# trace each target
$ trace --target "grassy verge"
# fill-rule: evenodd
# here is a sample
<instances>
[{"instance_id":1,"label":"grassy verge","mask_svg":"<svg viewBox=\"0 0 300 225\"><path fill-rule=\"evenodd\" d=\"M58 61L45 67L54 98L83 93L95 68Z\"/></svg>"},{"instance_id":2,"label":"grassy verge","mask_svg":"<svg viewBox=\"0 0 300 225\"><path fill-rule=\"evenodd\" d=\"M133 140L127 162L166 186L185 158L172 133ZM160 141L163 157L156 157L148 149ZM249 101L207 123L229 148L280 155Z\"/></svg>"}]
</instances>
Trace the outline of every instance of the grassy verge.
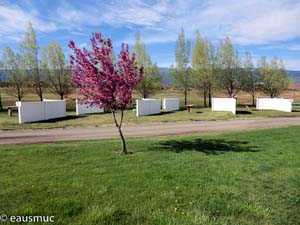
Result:
<instances>
[{"instance_id":1,"label":"grassy verge","mask_svg":"<svg viewBox=\"0 0 300 225\"><path fill-rule=\"evenodd\" d=\"M193 113L188 113L185 111L181 111L173 113L168 113L159 115L147 116L136 118L135 113L131 110L125 111L125 124L134 124L157 123L184 121L223 120L237 118L275 117L290 116L300 116L300 109L294 112L290 113L275 111L257 111L252 108L249 112L245 110L245 107L239 107L236 116L234 116L230 113L222 112L211 112L211 110L207 108L196 108ZM75 103L67 99L67 111L68 109L67 117L63 119L18 125L17 113L15 112L13 117L8 117L6 112L0 112L0 130L29 129L37 129L60 128L70 127L95 126L109 126L113 125L111 114L103 114L83 116L79 117L75 115ZM180 106L184 108L184 101L181 91L168 89L162 91L152 98L175 97L180 97ZM190 91L188 100L189 104L194 104L201 107L203 103L201 95L194 91ZM2 90L2 99L4 107L15 105L15 99L8 95ZM249 94L244 93L240 93L238 97L238 104L242 105L245 104L250 104L251 100ZM286 91L282 97L293 98L297 101L300 97L300 91ZM35 94L29 94L25 96L24 101L31 101L38 100ZM50 93L45 93L45 98L52 99L57 99L57 96ZM215 96L225 97L221 92L219 93L215 93ZM133 98L140 98L135 93ZM261 92L259 96L264 96Z\"/></svg>"},{"instance_id":2,"label":"grassy verge","mask_svg":"<svg viewBox=\"0 0 300 225\"><path fill-rule=\"evenodd\" d=\"M246 118L269 117L300 116L300 111L297 111L290 113L275 111L268 110L264 111L258 111L252 108L250 111L246 111L245 108L239 108L235 116L228 112L213 112L209 109L199 108L195 108L191 114L184 110L171 113L163 113L159 115L144 116L137 118L132 110L127 110L125 113L125 119L124 124L136 124L159 123L182 121L197 121L220 120L224 120L237 118L241 119ZM18 118L16 112L13 117L9 117L5 111L0 114L0 130L29 129L40 129L57 128L74 127L93 126L91 127L100 126L112 126L113 122L112 118L111 113L76 116L74 112L68 112L66 118L47 121L23 124L18 124Z\"/></svg>"},{"instance_id":3,"label":"grassy verge","mask_svg":"<svg viewBox=\"0 0 300 225\"><path fill-rule=\"evenodd\" d=\"M56 224L132 224L177 224L181 225L204 224L278 224L293 225L300 223L300 152L299 141L300 126L281 129L275 129L202 136L149 138L145 139L128 139L128 148L135 153L127 156L114 153L120 148L119 140L16 146L0 147L0 211L9 215L55 215Z\"/></svg>"}]
</instances>

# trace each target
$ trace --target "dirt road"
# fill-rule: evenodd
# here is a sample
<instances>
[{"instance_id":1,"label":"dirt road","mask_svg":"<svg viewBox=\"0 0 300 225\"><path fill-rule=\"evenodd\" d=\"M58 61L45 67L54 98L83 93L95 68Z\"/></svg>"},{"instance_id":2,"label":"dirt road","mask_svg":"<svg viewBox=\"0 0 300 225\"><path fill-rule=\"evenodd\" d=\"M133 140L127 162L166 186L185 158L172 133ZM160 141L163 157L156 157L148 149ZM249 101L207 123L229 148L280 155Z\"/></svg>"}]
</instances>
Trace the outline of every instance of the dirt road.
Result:
<instances>
[{"instance_id":1,"label":"dirt road","mask_svg":"<svg viewBox=\"0 0 300 225\"><path fill-rule=\"evenodd\" d=\"M201 134L215 132L246 130L260 128L272 128L292 126L300 126L300 117L289 117L284 118L272 118L250 119L241 119L222 121L208 121L186 122L182 122L158 124L136 125L124 126L123 130L126 137L148 137L169 135L192 134ZM60 128L54 129L30 130L0 131L0 145L17 144L42 143L46 143L62 141L80 140L107 139L118 138L119 136L116 127L82 127L80 128Z\"/></svg>"}]
</instances>

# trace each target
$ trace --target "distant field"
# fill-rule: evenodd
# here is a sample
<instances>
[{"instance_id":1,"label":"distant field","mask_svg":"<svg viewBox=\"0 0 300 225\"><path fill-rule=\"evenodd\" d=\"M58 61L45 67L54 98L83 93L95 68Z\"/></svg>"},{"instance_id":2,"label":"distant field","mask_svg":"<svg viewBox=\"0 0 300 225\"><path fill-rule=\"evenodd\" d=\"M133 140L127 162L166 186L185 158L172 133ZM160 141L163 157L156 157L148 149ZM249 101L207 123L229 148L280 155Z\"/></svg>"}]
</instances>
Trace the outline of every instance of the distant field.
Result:
<instances>
[{"instance_id":1,"label":"distant field","mask_svg":"<svg viewBox=\"0 0 300 225\"><path fill-rule=\"evenodd\" d=\"M58 143L38 145L0 146L0 210L8 215L54 215L56 224L89 225L101 224L106 225L158 225L162 224L183 225L293 225L300 224L300 152L299 141L300 126L281 129L261 130L214 135L182 137L164 137L128 139L128 148L135 153L126 156L115 153L120 149L120 140Z\"/></svg>"},{"instance_id":2,"label":"distant field","mask_svg":"<svg viewBox=\"0 0 300 225\"><path fill-rule=\"evenodd\" d=\"M180 102L181 106L184 106L184 97L182 93L177 90L167 89L168 90L163 90L154 96L151 96L151 98L174 97L180 98ZM189 92L188 97L188 104L194 104L200 107L204 106L203 105L203 96L194 90ZM16 100L12 96L8 95L2 89L2 100L4 107L10 106L14 106ZM246 93L240 92L237 96L238 100L238 104L252 104L251 96ZM293 98L295 101L300 102L300 91L291 90L284 93L279 97L288 98ZM24 97L24 101L35 101L39 99L36 94L29 94ZM67 100L67 110L71 111L75 111L75 104L73 101ZM53 99L59 99L57 95L54 95L50 93L45 93L44 98ZM218 92L213 95L215 97L226 97L226 94ZM262 93L259 93L258 96L261 97L269 97ZM137 94L134 94L133 97L134 99L141 98ZM75 97L72 94L71 97Z\"/></svg>"}]
</instances>

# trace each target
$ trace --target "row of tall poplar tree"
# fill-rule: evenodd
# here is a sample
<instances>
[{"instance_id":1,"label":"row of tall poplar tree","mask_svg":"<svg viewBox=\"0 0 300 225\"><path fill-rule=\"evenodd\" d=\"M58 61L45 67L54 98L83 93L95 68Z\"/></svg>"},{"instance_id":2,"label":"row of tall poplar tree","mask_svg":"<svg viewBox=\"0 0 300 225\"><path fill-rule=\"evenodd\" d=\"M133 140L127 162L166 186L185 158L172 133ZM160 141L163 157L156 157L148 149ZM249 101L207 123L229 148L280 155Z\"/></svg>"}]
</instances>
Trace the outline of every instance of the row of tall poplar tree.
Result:
<instances>
[{"instance_id":1,"label":"row of tall poplar tree","mask_svg":"<svg viewBox=\"0 0 300 225\"><path fill-rule=\"evenodd\" d=\"M196 32L196 37L192 47L189 41L185 39L184 29L182 29L177 38L175 52L175 56L176 66L171 66L170 73L171 80L173 85L181 90L184 94L185 104L187 104L187 99L188 93L193 87L200 92L203 97L204 106L211 105L211 97L216 90L222 90L226 93L228 97L236 97L238 92L242 90L249 93L252 97L252 104L255 105L255 98L259 90L270 96L271 98L276 97L288 88L289 80L282 60L275 57L268 62L265 57L261 57L255 69L251 54L247 51L242 61L232 44L230 38L226 37L225 40L221 40L218 46L213 44L210 40L201 36L199 32Z\"/></svg>"},{"instance_id":2,"label":"row of tall poplar tree","mask_svg":"<svg viewBox=\"0 0 300 225\"><path fill-rule=\"evenodd\" d=\"M188 105L188 92L195 88L203 97L204 107L211 106L211 98L216 90L223 90L227 93L228 97L236 97L237 93L242 90L248 92L252 97L252 103L255 104L255 98L258 91L263 91L271 97L276 97L283 91L287 89L289 81L282 60L275 57L268 62L265 57L262 57L257 64L257 68L255 69L251 54L247 51L242 61L240 57L228 37L221 41L218 46L213 44L210 40L201 36L199 32L196 32L196 38L192 45L190 41L186 40L183 28L177 38L175 50L175 58L176 64L171 67L169 73L172 86L181 90L184 96L184 103ZM23 37L23 39L19 45L18 52L15 52L9 47L5 45L2 57L0 61L0 69L7 71L8 79L5 83L6 89L11 95L15 96L17 100L21 101L31 88L37 94L40 100L43 100L43 95L47 89L58 95L62 100L66 94L72 93L72 88L70 84L70 77L71 71L62 49L60 45L54 41L50 41L47 46L40 48L37 41L35 32L30 22ZM143 78L138 85L136 90L140 97L147 98L155 94L163 88L162 81L162 77L156 63L153 63L146 50L146 46L142 42L139 34L136 34L134 48L137 65L144 67L144 73ZM0 92L0 111L2 108Z\"/></svg>"},{"instance_id":3,"label":"row of tall poplar tree","mask_svg":"<svg viewBox=\"0 0 300 225\"><path fill-rule=\"evenodd\" d=\"M176 65L172 65L168 75L170 78L172 86L182 91L185 105L188 104L188 92L195 88L203 98L204 107L211 106L211 98L216 91L223 91L229 97L236 97L239 91L243 91L249 93L252 98L252 104L255 105L255 99L258 92L261 91L273 98L278 96L287 89L290 81L288 77L282 60L275 57L268 62L266 57L262 57L254 66L251 53L246 52L242 60L232 44L230 38L227 37L215 46L211 41L206 38L201 36L199 32L196 32L196 37L193 43L186 39L183 28L177 38L175 50L175 57ZM140 35L136 34L134 49L137 59L137 64L144 67L144 76L137 88L137 92L142 98L147 98L155 94L163 88L162 81L162 77L156 64L151 62L151 59L146 50L146 46L141 41Z\"/></svg>"},{"instance_id":4,"label":"row of tall poplar tree","mask_svg":"<svg viewBox=\"0 0 300 225\"><path fill-rule=\"evenodd\" d=\"M37 41L36 34L31 23L29 23L24 35L23 39L19 44L18 51L14 51L8 46L4 46L2 57L0 61L0 70L7 75L7 79L1 84L7 92L18 100L21 101L27 93L33 90L38 96L41 101L43 100L43 96L46 90L49 90L63 99L65 95L70 93L72 89L71 88L69 79L71 72L61 46L54 41L50 41L47 46L40 48Z\"/></svg>"}]
</instances>

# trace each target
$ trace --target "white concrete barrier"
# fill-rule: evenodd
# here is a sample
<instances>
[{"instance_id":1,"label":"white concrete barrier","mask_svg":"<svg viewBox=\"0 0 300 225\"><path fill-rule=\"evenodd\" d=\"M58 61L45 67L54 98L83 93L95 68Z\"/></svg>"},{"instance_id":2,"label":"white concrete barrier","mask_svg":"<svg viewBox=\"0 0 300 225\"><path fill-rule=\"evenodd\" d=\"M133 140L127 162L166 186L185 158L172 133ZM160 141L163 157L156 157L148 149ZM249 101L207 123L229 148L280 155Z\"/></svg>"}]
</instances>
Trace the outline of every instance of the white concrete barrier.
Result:
<instances>
[{"instance_id":1,"label":"white concrete barrier","mask_svg":"<svg viewBox=\"0 0 300 225\"><path fill-rule=\"evenodd\" d=\"M136 100L136 116L138 117L144 115L146 115L159 114L161 109L161 99L143 99L141 100Z\"/></svg>"},{"instance_id":2,"label":"white concrete barrier","mask_svg":"<svg viewBox=\"0 0 300 225\"><path fill-rule=\"evenodd\" d=\"M16 106L18 107L18 111L19 123L23 123L30 122L48 120L50 119L66 117L66 104L65 100L50 100L44 99L43 101L31 102L19 102L21 101L16 102Z\"/></svg>"},{"instance_id":3,"label":"white concrete barrier","mask_svg":"<svg viewBox=\"0 0 300 225\"><path fill-rule=\"evenodd\" d=\"M80 104L76 98L76 115L87 114L99 113L103 113L104 111L104 109L103 108L95 107L96 106L91 106L88 104Z\"/></svg>"},{"instance_id":4,"label":"white concrete barrier","mask_svg":"<svg viewBox=\"0 0 300 225\"><path fill-rule=\"evenodd\" d=\"M227 111L232 112L235 116L236 112L236 99L234 98L212 98L212 111Z\"/></svg>"},{"instance_id":5,"label":"white concrete barrier","mask_svg":"<svg viewBox=\"0 0 300 225\"><path fill-rule=\"evenodd\" d=\"M172 111L176 111L179 110L179 105L180 99L178 98L163 98L162 101L162 107L163 111L168 112Z\"/></svg>"},{"instance_id":6,"label":"white concrete barrier","mask_svg":"<svg viewBox=\"0 0 300 225\"><path fill-rule=\"evenodd\" d=\"M256 103L256 109L259 110L275 110L287 112L292 112L292 104L294 100L293 99L275 98L257 98Z\"/></svg>"}]
</instances>

